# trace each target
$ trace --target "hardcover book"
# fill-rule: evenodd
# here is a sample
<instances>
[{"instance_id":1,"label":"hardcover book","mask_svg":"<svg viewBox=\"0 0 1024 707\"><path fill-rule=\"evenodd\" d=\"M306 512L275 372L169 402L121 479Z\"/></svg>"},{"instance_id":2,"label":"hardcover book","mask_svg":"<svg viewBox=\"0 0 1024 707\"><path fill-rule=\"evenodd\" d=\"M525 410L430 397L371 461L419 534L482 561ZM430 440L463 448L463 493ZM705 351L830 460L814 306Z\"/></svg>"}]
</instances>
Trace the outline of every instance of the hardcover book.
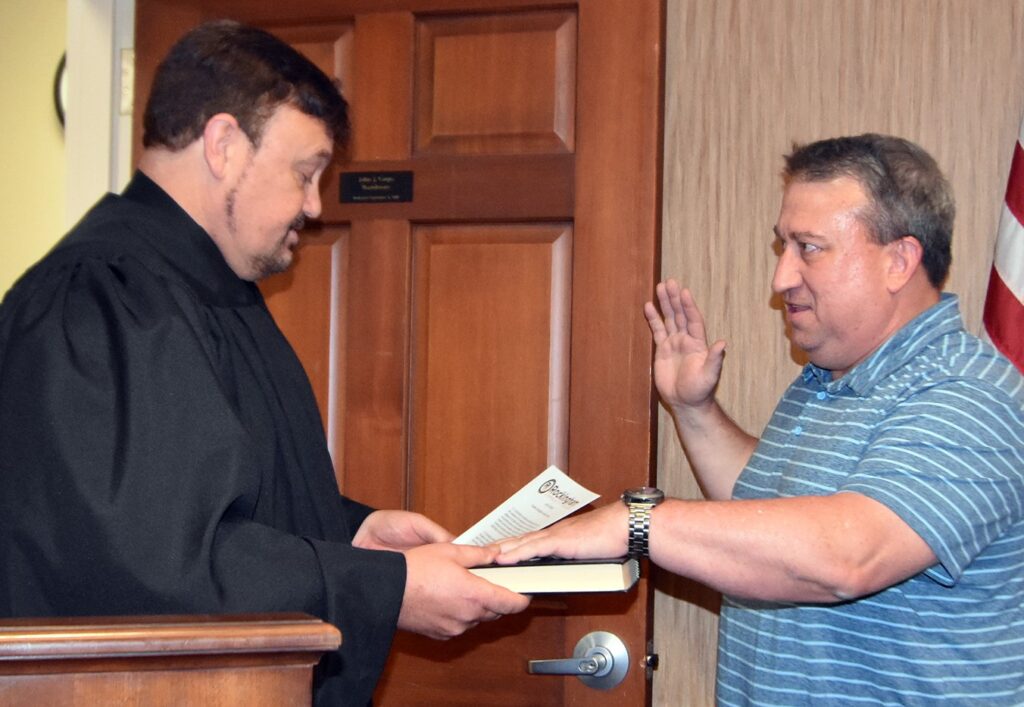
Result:
<instances>
[{"instance_id":1,"label":"hardcover book","mask_svg":"<svg viewBox=\"0 0 1024 707\"><path fill-rule=\"evenodd\" d=\"M524 594L586 592L624 592L631 588L639 578L639 564L637 560L625 557L606 559L576 560L549 557L529 560L512 565L493 565L471 568L471 572L491 582Z\"/></svg>"}]
</instances>

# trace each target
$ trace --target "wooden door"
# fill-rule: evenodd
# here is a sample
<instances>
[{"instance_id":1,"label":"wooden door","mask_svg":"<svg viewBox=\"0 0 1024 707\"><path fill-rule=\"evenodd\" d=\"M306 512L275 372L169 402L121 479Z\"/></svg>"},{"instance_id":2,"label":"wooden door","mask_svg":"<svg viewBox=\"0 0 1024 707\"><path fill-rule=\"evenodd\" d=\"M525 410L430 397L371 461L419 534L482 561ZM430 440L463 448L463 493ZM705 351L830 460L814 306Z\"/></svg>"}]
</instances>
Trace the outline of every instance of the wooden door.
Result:
<instances>
[{"instance_id":1,"label":"wooden door","mask_svg":"<svg viewBox=\"0 0 1024 707\"><path fill-rule=\"evenodd\" d=\"M143 97L155 63L180 31L202 19L228 16L258 24L287 39L341 81L354 110L352 151L324 181L322 222L307 231L292 270L262 284L271 308L304 362L318 396L340 486L346 494L373 505L422 511L458 534L551 463L613 502L624 487L650 481L652 449L651 345L640 308L653 291L659 226L663 0L315 0L293 3L240 0L137 0L137 95ZM650 700L643 659L648 650L651 588L645 579L631 594L537 598L526 613L483 626L447 643L401 634L376 698L380 705L640 705ZM626 641L632 665L624 683L604 693L584 686L574 677L527 676L527 659L568 657L579 639L593 630L611 631Z\"/></svg>"}]
</instances>

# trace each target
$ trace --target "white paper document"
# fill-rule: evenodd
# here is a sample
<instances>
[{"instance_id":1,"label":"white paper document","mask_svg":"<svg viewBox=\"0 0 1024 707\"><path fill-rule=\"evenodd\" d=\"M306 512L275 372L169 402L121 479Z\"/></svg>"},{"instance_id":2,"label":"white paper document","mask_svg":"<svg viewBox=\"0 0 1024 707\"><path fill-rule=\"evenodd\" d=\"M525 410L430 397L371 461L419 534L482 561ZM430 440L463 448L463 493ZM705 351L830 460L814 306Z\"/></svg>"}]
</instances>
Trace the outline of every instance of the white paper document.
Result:
<instances>
[{"instance_id":1,"label":"white paper document","mask_svg":"<svg viewBox=\"0 0 1024 707\"><path fill-rule=\"evenodd\" d=\"M599 494L595 494L573 480L555 466L550 466L474 525L453 541L454 543L483 546L508 538L541 529L559 520L599 498Z\"/></svg>"}]
</instances>

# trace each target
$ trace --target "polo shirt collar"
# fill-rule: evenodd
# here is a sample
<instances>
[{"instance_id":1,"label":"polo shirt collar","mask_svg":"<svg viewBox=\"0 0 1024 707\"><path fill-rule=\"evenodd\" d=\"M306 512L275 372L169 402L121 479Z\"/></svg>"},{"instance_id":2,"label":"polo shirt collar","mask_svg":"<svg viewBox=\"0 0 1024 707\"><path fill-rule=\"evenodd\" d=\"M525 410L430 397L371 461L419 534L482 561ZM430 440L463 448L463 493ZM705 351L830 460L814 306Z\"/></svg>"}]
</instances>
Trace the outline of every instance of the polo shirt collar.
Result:
<instances>
[{"instance_id":1,"label":"polo shirt collar","mask_svg":"<svg viewBox=\"0 0 1024 707\"><path fill-rule=\"evenodd\" d=\"M808 363L802 371L803 380L808 383L814 378L827 392L838 395L845 389L859 396L867 396L874 386L917 356L921 350L930 345L937 339L963 329L958 297L949 293L941 293L939 302L918 315L900 329L880 346L867 358L838 380L833 380L833 372Z\"/></svg>"}]
</instances>

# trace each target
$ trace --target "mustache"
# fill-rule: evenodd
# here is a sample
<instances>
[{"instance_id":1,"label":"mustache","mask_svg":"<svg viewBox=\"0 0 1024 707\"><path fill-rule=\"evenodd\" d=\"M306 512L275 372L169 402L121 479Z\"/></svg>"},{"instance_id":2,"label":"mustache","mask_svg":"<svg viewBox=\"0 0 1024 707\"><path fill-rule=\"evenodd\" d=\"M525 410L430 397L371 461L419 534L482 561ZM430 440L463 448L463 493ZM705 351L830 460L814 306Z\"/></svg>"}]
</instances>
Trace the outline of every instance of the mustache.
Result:
<instances>
[{"instance_id":1,"label":"mustache","mask_svg":"<svg viewBox=\"0 0 1024 707\"><path fill-rule=\"evenodd\" d=\"M297 232L301 231L305 227L306 223L306 218L304 214L301 214L293 220L289 226L289 230L293 230Z\"/></svg>"}]
</instances>

